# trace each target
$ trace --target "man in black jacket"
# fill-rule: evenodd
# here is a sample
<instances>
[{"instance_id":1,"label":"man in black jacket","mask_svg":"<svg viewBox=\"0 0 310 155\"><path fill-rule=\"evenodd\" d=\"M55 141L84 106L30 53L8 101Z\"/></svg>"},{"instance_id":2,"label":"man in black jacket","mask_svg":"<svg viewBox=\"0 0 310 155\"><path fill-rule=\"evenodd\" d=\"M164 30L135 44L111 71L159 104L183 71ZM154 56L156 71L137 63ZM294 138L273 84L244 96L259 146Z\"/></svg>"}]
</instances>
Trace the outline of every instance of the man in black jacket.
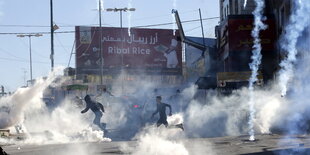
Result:
<instances>
[{"instance_id":1,"label":"man in black jacket","mask_svg":"<svg viewBox=\"0 0 310 155\"><path fill-rule=\"evenodd\" d=\"M98 102L94 102L93 99L92 101L89 95L86 95L84 99L86 103L86 107L85 109L81 111L81 113L85 113L86 112L90 109L94 112L95 116L95 118L93 122L95 124L101 129L105 131L106 124L104 123L100 123L101 118L103 114L101 113L104 113L104 108L102 104Z\"/></svg>"}]
</instances>

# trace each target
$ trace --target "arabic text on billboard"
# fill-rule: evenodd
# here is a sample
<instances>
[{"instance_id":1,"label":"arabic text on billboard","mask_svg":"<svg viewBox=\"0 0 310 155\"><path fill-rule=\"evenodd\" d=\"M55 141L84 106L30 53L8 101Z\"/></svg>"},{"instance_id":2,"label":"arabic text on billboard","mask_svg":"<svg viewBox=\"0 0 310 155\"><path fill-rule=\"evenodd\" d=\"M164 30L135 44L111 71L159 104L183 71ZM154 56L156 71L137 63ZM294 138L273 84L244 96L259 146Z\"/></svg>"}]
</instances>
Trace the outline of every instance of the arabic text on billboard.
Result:
<instances>
[{"instance_id":1,"label":"arabic text on billboard","mask_svg":"<svg viewBox=\"0 0 310 155\"><path fill-rule=\"evenodd\" d=\"M182 53L181 42L178 41L178 36L173 36L173 30L161 29L131 29L131 35L129 36L127 32L127 28L120 28L102 27L102 37L101 42L103 57L103 69L104 73L111 73L120 71L120 68L125 68L130 73L143 72L149 74L157 74L178 75L182 75ZM100 54L100 29L97 27L76 27L76 66L78 74L99 74L100 72L101 61Z\"/></svg>"}]
</instances>

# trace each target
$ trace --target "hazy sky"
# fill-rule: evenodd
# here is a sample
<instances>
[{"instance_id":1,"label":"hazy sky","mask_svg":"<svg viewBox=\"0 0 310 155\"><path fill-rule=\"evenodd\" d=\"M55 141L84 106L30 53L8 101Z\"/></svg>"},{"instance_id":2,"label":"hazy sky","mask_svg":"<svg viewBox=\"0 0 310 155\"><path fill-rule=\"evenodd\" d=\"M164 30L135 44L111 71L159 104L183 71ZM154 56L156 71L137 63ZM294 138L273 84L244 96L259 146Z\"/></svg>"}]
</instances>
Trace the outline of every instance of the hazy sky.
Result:
<instances>
[{"instance_id":1,"label":"hazy sky","mask_svg":"<svg viewBox=\"0 0 310 155\"><path fill-rule=\"evenodd\" d=\"M0 0L0 66L0 85L4 85L9 91L13 91L18 87L24 85L24 77L28 80L30 79L29 62L29 38L17 38L15 34L3 34L6 33L16 33L49 32L50 18L50 10L49 8L50 0ZM154 0L150 1L142 0L104 0L104 8L119 8L128 7L130 2L132 7L136 8L136 11L131 13L131 26L138 26L168 23L172 22L171 10L174 8L174 2L182 21L189 20L199 19L199 14L198 9L200 8L202 12L202 18L219 17L219 9L218 0ZM54 38L55 50L55 66L67 66L69 61L70 54L74 43L74 26L79 25L97 26L99 17L96 8L98 8L98 0L53 0L54 4L54 21L60 28L55 32L62 32L66 31L68 33L56 33ZM50 59L50 34L43 34L43 37L32 37L32 49L33 71L33 78L47 75L51 68ZM116 27L120 27L120 14L115 12L102 12L102 18L103 26ZM187 36L202 36L200 26L200 22L193 22L182 24ZM204 21L205 36L210 37L214 37L214 26L218 23L218 19ZM128 13L123 13L123 27L128 27ZM149 28L158 28L173 29L172 25L154 26ZM70 66L75 67L74 54Z\"/></svg>"}]
</instances>

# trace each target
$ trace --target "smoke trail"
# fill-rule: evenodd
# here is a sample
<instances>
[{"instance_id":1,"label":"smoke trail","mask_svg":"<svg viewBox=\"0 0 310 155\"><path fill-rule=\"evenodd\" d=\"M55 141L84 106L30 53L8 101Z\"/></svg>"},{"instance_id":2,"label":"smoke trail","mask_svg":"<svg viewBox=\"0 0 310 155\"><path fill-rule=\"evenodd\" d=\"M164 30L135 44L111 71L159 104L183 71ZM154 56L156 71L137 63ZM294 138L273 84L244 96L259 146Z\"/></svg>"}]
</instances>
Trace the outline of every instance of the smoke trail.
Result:
<instances>
[{"instance_id":1,"label":"smoke trail","mask_svg":"<svg viewBox=\"0 0 310 155\"><path fill-rule=\"evenodd\" d=\"M268 27L262 22L263 20L263 10L265 6L264 0L255 0L256 6L255 10L253 11L254 19L254 23L255 27L252 31L252 36L254 39L253 51L252 52L253 54L251 58L252 58L252 62L250 65L250 69L253 71L249 80L249 86L250 94L249 104L250 116L248 124L249 124L249 131L250 139L248 140L255 140L254 131L254 127L253 123L255 114L255 111L254 104L255 106L253 90L254 88L254 83L258 80L257 78L259 66L261 63L262 56L261 53L261 49L262 49L259 37L259 31L264 30Z\"/></svg>"},{"instance_id":2,"label":"smoke trail","mask_svg":"<svg viewBox=\"0 0 310 155\"><path fill-rule=\"evenodd\" d=\"M297 40L301 35L303 31L309 24L310 16L309 18L310 10L310 4L308 0L298 0L294 1L295 9L292 13L291 17L290 18L289 24L286 26L284 35L282 36L282 40L280 45L282 50L286 52L287 52L287 57L280 63L281 69L279 72L279 85L281 88L281 96L285 96L287 92L288 83L292 80L293 76L293 65L296 61L297 50L296 48Z\"/></svg>"},{"instance_id":3,"label":"smoke trail","mask_svg":"<svg viewBox=\"0 0 310 155\"><path fill-rule=\"evenodd\" d=\"M173 25L172 23L173 27L173 35L175 35L176 29L176 25L174 24L175 22L175 18L174 13L170 14L172 15L172 21ZM173 0L173 10L177 9L177 0Z\"/></svg>"},{"instance_id":4,"label":"smoke trail","mask_svg":"<svg viewBox=\"0 0 310 155\"><path fill-rule=\"evenodd\" d=\"M128 13L128 18L127 16L128 20L128 35L131 36L131 17L132 15L130 10ZM128 3L128 8L132 8L132 0L129 0Z\"/></svg>"},{"instance_id":5,"label":"smoke trail","mask_svg":"<svg viewBox=\"0 0 310 155\"><path fill-rule=\"evenodd\" d=\"M244 4L243 7L245 8L247 4L247 0L244 0Z\"/></svg>"}]
</instances>

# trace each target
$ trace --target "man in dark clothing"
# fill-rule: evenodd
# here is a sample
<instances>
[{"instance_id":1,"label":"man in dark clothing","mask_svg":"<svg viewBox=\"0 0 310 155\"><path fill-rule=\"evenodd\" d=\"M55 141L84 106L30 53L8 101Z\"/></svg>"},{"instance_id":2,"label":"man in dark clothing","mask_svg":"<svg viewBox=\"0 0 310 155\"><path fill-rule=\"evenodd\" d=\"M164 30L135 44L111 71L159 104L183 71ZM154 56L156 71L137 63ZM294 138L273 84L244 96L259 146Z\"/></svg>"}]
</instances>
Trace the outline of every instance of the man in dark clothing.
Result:
<instances>
[{"instance_id":1,"label":"man in dark clothing","mask_svg":"<svg viewBox=\"0 0 310 155\"><path fill-rule=\"evenodd\" d=\"M95 118L93 122L95 124L101 129L105 131L106 124L104 123L100 123L100 120L103 114L101 113L104 113L104 108L102 104L101 103L92 101L89 95L86 95L84 99L86 103L86 107L85 109L81 111L81 113L85 113L86 112L90 109L94 112L95 116Z\"/></svg>"},{"instance_id":2,"label":"man in dark clothing","mask_svg":"<svg viewBox=\"0 0 310 155\"><path fill-rule=\"evenodd\" d=\"M156 99L157 106L157 110L152 114L152 118L153 118L155 114L159 113L160 117L158 121L157 122L157 127L158 127L162 124L163 124L167 127L168 125L166 111L166 107L168 107L170 111L169 116L173 115L172 114L171 106L169 104L163 103L161 101L161 96L157 96Z\"/></svg>"},{"instance_id":3,"label":"man in dark clothing","mask_svg":"<svg viewBox=\"0 0 310 155\"><path fill-rule=\"evenodd\" d=\"M152 115L152 119L158 112L160 117L159 120L157 122L157 127L158 127L163 124L167 127L168 127L167 117L166 112L166 107L168 107L170 111L169 112L169 116L173 115L172 114L171 106L169 104L163 103L161 101L161 96L157 96L156 99L157 105L157 109ZM179 124L177 125L174 126L180 128L183 130L184 130L183 125L184 124Z\"/></svg>"}]
</instances>

